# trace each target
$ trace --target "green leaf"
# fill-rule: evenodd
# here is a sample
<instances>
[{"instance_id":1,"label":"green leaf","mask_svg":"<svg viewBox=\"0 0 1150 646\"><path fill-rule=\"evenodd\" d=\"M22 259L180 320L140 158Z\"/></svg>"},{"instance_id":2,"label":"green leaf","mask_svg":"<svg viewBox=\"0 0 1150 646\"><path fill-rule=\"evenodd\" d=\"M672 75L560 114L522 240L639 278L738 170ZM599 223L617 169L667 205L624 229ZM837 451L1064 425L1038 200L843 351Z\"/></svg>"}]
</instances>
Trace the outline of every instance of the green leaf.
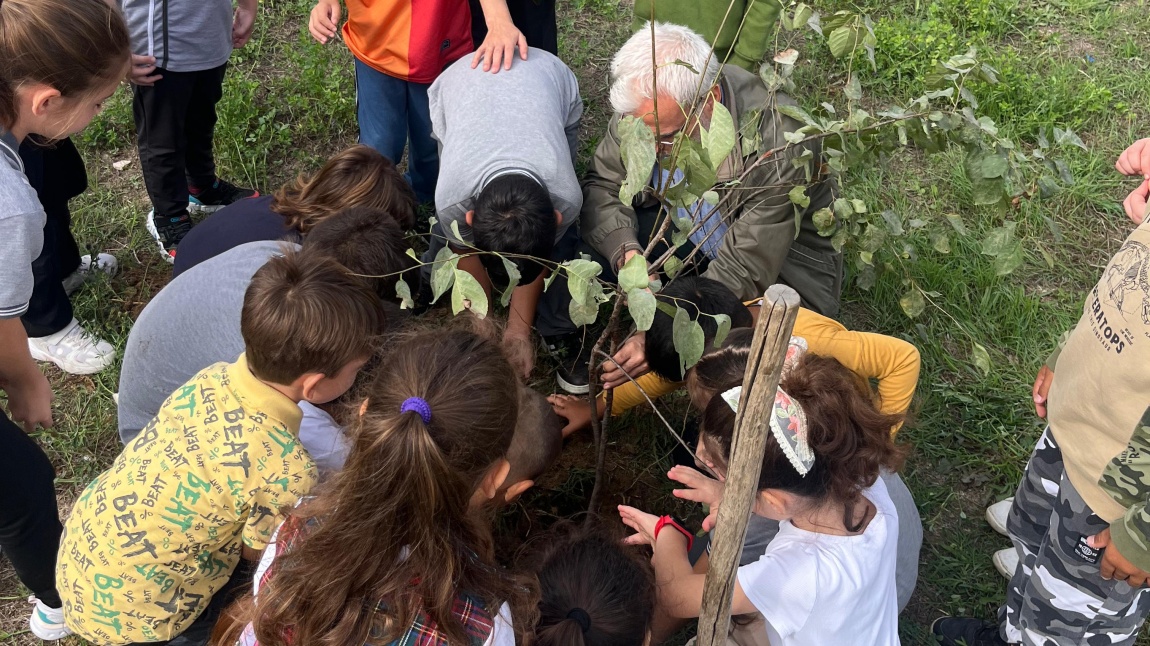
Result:
<instances>
[{"instance_id":1,"label":"green leaf","mask_svg":"<svg viewBox=\"0 0 1150 646\"><path fill-rule=\"evenodd\" d=\"M851 74L844 88L844 94L848 100L855 101L861 100L862 96L862 91L860 82L857 75Z\"/></svg>"},{"instance_id":2,"label":"green leaf","mask_svg":"<svg viewBox=\"0 0 1150 646\"><path fill-rule=\"evenodd\" d=\"M814 9L803 3L799 3L796 8L792 19L790 29L793 30L808 24L808 22L815 14Z\"/></svg>"},{"instance_id":3,"label":"green leaf","mask_svg":"<svg viewBox=\"0 0 1150 646\"><path fill-rule=\"evenodd\" d=\"M884 210L881 215L886 224L888 229L893 236L901 236L904 232L901 216L891 210Z\"/></svg>"},{"instance_id":4,"label":"green leaf","mask_svg":"<svg viewBox=\"0 0 1150 646\"><path fill-rule=\"evenodd\" d=\"M621 156L626 169L626 178L621 187L619 196L623 205L630 205L636 195L644 191L650 179L656 159L656 148L654 134L644 122L634 116L626 116L619 121L617 130L619 135Z\"/></svg>"},{"instance_id":5,"label":"green leaf","mask_svg":"<svg viewBox=\"0 0 1150 646\"><path fill-rule=\"evenodd\" d=\"M867 213L867 209L866 205L864 201L860 199L851 199L850 202L852 208L855 213Z\"/></svg>"},{"instance_id":6,"label":"green leaf","mask_svg":"<svg viewBox=\"0 0 1150 646\"><path fill-rule=\"evenodd\" d=\"M700 133L702 146L706 152L712 168L717 169L734 148L735 136L735 128L732 116L728 110L721 102L714 101L709 129L702 129Z\"/></svg>"},{"instance_id":7,"label":"green leaf","mask_svg":"<svg viewBox=\"0 0 1150 646\"><path fill-rule=\"evenodd\" d=\"M577 326L586 326L594 324L598 316L600 302L594 293L594 288L592 288L592 292L585 303L580 303L573 300L569 303L569 315L573 324ZM602 288L597 282L594 284L601 294Z\"/></svg>"},{"instance_id":8,"label":"green leaf","mask_svg":"<svg viewBox=\"0 0 1150 646\"><path fill-rule=\"evenodd\" d=\"M601 287L595 278L602 272L602 266L591 260L582 258L569 261L562 265L568 273L568 289L573 301L585 306L595 293L597 287L601 294Z\"/></svg>"},{"instance_id":9,"label":"green leaf","mask_svg":"<svg viewBox=\"0 0 1150 646\"><path fill-rule=\"evenodd\" d=\"M981 162L981 177L988 179L1003 177L1009 168L1009 163L1005 154L997 155L989 155L983 158Z\"/></svg>"},{"instance_id":10,"label":"green leaf","mask_svg":"<svg viewBox=\"0 0 1150 646\"><path fill-rule=\"evenodd\" d=\"M863 265L856 270L856 286L865 291L869 291L876 283L877 275L873 266L869 265Z\"/></svg>"},{"instance_id":11,"label":"green leaf","mask_svg":"<svg viewBox=\"0 0 1150 646\"><path fill-rule=\"evenodd\" d=\"M401 300L400 309L414 309L414 303L409 286L401 277L396 284L396 295Z\"/></svg>"},{"instance_id":12,"label":"green leaf","mask_svg":"<svg viewBox=\"0 0 1150 646\"><path fill-rule=\"evenodd\" d=\"M983 376L989 375L991 368L991 360L986 348L977 342L973 342L971 357L972 363L982 372Z\"/></svg>"},{"instance_id":13,"label":"green leaf","mask_svg":"<svg viewBox=\"0 0 1150 646\"><path fill-rule=\"evenodd\" d=\"M760 68L759 76L766 88L772 92L776 91L784 85L785 79L777 73L772 63L766 61Z\"/></svg>"},{"instance_id":14,"label":"green leaf","mask_svg":"<svg viewBox=\"0 0 1150 646\"><path fill-rule=\"evenodd\" d=\"M859 42L859 32L856 26L848 24L832 30L827 37L827 44L833 57L840 59L845 57L851 53Z\"/></svg>"},{"instance_id":15,"label":"green leaf","mask_svg":"<svg viewBox=\"0 0 1150 646\"><path fill-rule=\"evenodd\" d=\"M1054 132L1055 142L1061 145L1065 145L1067 144L1076 146L1085 151L1089 150L1080 137L1071 130L1069 129L1065 130L1055 127L1053 131Z\"/></svg>"},{"instance_id":16,"label":"green leaf","mask_svg":"<svg viewBox=\"0 0 1150 646\"><path fill-rule=\"evenodd\" d=\"M949 213L944 216L954 230L961 236L967 236L967 230L960 215L953 213Z\"/></svg>"},{"instance_id":17,"label":"green leaf","mask_svg":"<svg viewBox=\"0 0 1150 646\"><path fill-rule=\"evenodd\" d=\"M990 205L997 204L1003 200L1005 196L1005 180L1000 178L987 179L983 178L971 177L972 198L975 205Z\"/></svg>"},{"instance_id":18,"label":"green leaf","mask_svg":"<svg viewBox=\"0 0 1150 646\"><path fill-rule=\"evenodd\" d=\"M409 247L404 253L418 262L420 261L420 257L417 254L414 249Z\"/></svg>"},{"instance_id":19,"label":"green leaf","mask_svg":"<svg viewBox=\"0 0 1150 646\"><path fill-rule=\"evenodd\" d=\"M717 191L712 190L708 190L703 193L701 197L704 201L713 206L718 204L719 198Z\"/></svg>"},{"instance_id":20,"label":"green leaf","mask_svg":"<svg viewBox=\"0 0 1150 646\"><path fill-rule=\"evenodd\" d=\"M485 318L488 312L488 299L484 290L475 277L465 270L454 269L455 277L451 295L451 301L453 314L457 315L465 308L469 309L480 318Z\"/></svg>"},{"instance_id":21,"label":"green leaf","mask_svg":"<svg viewBox=\"0 0 1150 646\"><path fill-rule=\"evenodd\" d=\"M810 198L806 193L807 187L804 185L797 185L788 192L788 197L791 202L801 208L807 208L810 203Z\"/></svg>"},{"instance_id":22,"label":"green leaf","mask_svg":"<svg viewBox=\"0 0 1150 646\"><path fill-rule=\"evenodd\" d=\"M663 270L669 278L674 279L683 268L683 262L676 256L671 256L663 263Z\"/></svg>"},{"instance_id":23,"label":"green leaf","mask_svg":"<svg viewBox=\"0 0 1150 646\"><path fill-rule=\"evenodd\" d=\"M816 225L818 234L825 237L832 235L835 231L835 225L836 221L835 216L830 208L822 208L815 212L812 217L813 223Z\"/></svg>"},{"instance_id":24,"label":"green leaf","mask_svg":"<svg viewBox=\"0 0 1150 646\"><path fill-rule=\"evenodd\" d=\"M518 286L521 276L519 269L515 264L508 259L500 255L499 257L508 276L509 280L506 289L501 293L500 300L501 306L506 307L509 305L514 291ZM558 271L552 273L552 275L557 275Z\"/></svg>"},{"instance_id":25,"label":"green leaf","mask_svg":"<svg viewBox=\"0 0 1150 646\"><path fill-rule=\"evenodd\" d=\"M915 318L922 314L925 309L926 303L921 291L917 286L911 285L910 289L900 298L899 303L905 314L911 318Z\"/></svg>"},{"instance_id":26,"label":"green leaf","mask_svg":"<svg viewBox=\"0 0 1150 646\"><path fill-rule=\"evenodd\" d=\"M462 235L460 232L458 220L452 220L450 224L450 229L455 238L455 242L456 241L462 244L466 244Z\"/></svg>"},{"instance_id":27,"label":"green leaf","mask_svg":"<svg viewBox=\"0 0 1150 646\"><path fill-rule=\"evenodd\" d=\"M740 114L739 127L740 140L745 155L750 153L750 151L758 151L762 144L762 136L760 128L762 123L762 117L763 113L761 108L757 108L752 110L746 111Z\"/></svg>"},{"instance_id":28,"label":"green leaf","mask_svg":"<svg viewBox=\"0 0 1150 646\"><path fill-rule=\"evenodd\" d=\"M938 231L931 233L931 244L934 249L940 253L945 254L949 254L951 250L949 239L945 232Z\"/></svg>"},{"instance_id":29,"label":"green leaf","mask_svg":"<svg viewBox=\"0 0 1150 646\"><path fill-rule=\"evenodd\" d=\"M731 329L731 320L729 316L725 314L718 314L714 316L716 323L716 331L713 343L713 347L717 348L721 347L724 341L727 337Z\"/></svg>"},{"instance_id":30,"label":"green leaf","mask_svg":"<svg viewBox=\"0 0 1150 646\"><path fill-rule=\"evenodd\" d=\"M431 277L432 295L432 303L436 302L454 284L456 268L460 257L452 251L449 247L445 246L437 254L435 259Z\"/></svg>"},{"instance_id":31,"label":"green leaf","mask_svg":"<svg viewBox=\"0 0 1150 646\"><path fill-rule=\"evenodd\" d=\"M699 323L691 318L687 311L681 308L677 308L673 322L673 344L676 351L679 355L681 372L685 374L688 368L693 367L701 357L704 349L705 336Z\"/></svg>"},{"instance_id":32,"label":"green leaf","mask_svg":"<svg viewBox=\"0 0 1150 646\"><path fill-rule=\"evenodd\" d=\"M635 324L636 328L640 331L650 330L656 310L656 298L648 291L644 289L631 289L627 295L627 302L628 310Z\"/></svg>"},{"instance_id":33,"label":"green leaf","mask_svg":"<svg viewBox=\"0 0 1150 646\"><path fill-rule=\"evenodd\" d=\"M1008 275L1024 263L1025 258L1022 246L1019 241L1015 241L1011 245L996 257L993 264L995 269L996 275L1001 276Z\"/></svg>"},{"instance_id":34,"label":"green leaf","mask_svg":"<svg viewBox=\"0 0 1150 646\"><path fill-rule=\"evenodd\" d=\"M777 111L805 125L812 126L818 124L815 120L808 112L797 106L783 104L775 107Z\"/></svg>"},{"instance_id":35,"label":"green leaf","mask_svg":"<svg viewBox=\"0 0 1150 646\"><path fill-rule=\"evenodd\" d=\"M619 272L618 276L620 286L624 292L630 292L634 290L642 290L648 287L649 279L646 258L640 253L636 253L626 262Z\"/></svg>"},{"instance_id":36,"label":"green leaf","mask_svg":"<svg viewBox=\"0 0 1150 646\"><path fill-rule=\"evenodd\" d=\"M996 257L1010 251L1012 244L1015 240L1014 236L1017 223L1012 221L1006 221L1002 227L998 227L990 231L988 235L983 239L981 250L982 254Z\"/></svg>"}]
</instances>

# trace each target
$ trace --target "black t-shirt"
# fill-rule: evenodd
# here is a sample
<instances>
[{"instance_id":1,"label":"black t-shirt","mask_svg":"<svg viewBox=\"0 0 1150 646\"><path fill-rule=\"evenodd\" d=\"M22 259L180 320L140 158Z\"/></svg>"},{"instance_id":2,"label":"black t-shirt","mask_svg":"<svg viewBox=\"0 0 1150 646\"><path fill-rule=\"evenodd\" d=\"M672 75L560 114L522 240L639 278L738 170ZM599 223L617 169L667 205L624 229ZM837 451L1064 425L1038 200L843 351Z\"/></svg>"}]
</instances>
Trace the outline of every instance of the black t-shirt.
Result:
<instances>
[{"instance_id":1,"label":"black t-shirt","mask_svg":"<svg viewBox=\"0 0 1150 646\"><path fill-rule=\"evenodd\" d=\"M179 244L173 268L173 277L206 260L237 246L251 242L283 240L299 243L303 238L298 230L285 226L284 217L270 209L273 196L262 196L240 200L223 208L208 217L192 228Z\"/></svg>"}]
</instances>

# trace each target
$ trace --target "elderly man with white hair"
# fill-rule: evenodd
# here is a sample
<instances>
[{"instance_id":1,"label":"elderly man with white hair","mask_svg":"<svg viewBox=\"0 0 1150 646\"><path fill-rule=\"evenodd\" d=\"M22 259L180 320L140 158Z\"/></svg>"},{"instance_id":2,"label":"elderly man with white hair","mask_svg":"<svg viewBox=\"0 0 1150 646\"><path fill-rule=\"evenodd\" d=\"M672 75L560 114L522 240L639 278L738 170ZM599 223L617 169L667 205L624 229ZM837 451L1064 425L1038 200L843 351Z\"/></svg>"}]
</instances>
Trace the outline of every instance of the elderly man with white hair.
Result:
<instances>
[{"instance_id":1,"label":"elderly man with white hair","mask_svg":"<svg viewBox=\"0 0 1150 646\"><path fill-rule=\"evenodd\" d=\"M663 160L671 151L671 141L680 132L698 141L700 126L708 127L716 101L725 106L741 131L729 156L718 165L715 189L720 199L716 206L703 202L679 211L678 216L704 221L685 248L701 247L695 254L702 275L723 283L745 301L760 297L769 285L779 282L795 288L807 308L834 318L839 311L843 261L829 239L818 234L811 215L832 203L836 189L833 179L822 175L821 151L817 143L790 147L741 176L766 151L787 146L783 133L798 130L802 125L774 110L777 104L795 105L790 97L770 92L758 76L733 66L720 67L703 37L685 27L657 22L637 31L613 58L610 100L616 113L598 147L585 180L581 235L616 270L633 255L641 252L653 234L660 206L654 187L677 183L682 178L656 163L646 189L627 204L618 198L627 173L620 151L619 122L627 114L639 118L653 130ZM796 236L796 212L787 194L797 185L808 185L809 206L802 208ZM808 169L791 162L808 150L813 152ZM756 110L761 144L755 147L752 127ZM723 196L732 189L739 193L724 201ZM698 118L687 118L696 104ZM657 92L652 68L657 65Z\"/></svg>"}]
</instances>

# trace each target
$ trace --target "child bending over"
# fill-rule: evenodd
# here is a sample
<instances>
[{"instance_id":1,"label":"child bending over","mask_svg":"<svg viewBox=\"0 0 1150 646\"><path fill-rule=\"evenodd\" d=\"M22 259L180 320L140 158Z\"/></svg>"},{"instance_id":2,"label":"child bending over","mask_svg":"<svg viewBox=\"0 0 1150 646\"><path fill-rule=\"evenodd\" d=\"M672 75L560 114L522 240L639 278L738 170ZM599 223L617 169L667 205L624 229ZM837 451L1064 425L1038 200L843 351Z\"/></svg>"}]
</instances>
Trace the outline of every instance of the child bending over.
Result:
<instances>
[{"instance_id":1,"label":"child bending over","mask_svg":"<svg viewBox=\"0 0 1150 646\"><path fill-rule=\"evenodd\" d=\"M801 357L783 378L775 399L753 513L779 521L781 529L758 561L739 567L731 610L733 614L761 613L766 637L773 646L844 644L898 645L895 569L898 532L897 512L879 475L880 469L896 470L903 462L904 450L894 445L890 431L900 418L877 411L865 383L834 359L810 355ZM624 523L638 532L628 542L653 545L658 595L658 614L672 618L696 618L700 612L705 573L693 570L687 555L691 538L672 523L629 506L619 506ZM703 417L703 427L714 436L731 436L741 387L732 385L710 400ZM656 630L652 641L657 643L668 636Z\"/></svg>"},{"instance_id":2,"label":"child bending over","mask_svg":"<svg viewBox=\"0 0 1150 646\"><path fill-rule=\"evenodd\" d=\"M497 496L510 468L506 458L518 412L518 380L496 341L468 330L450 328L421 332L393 341L351 431L353 447L343 470L314 496L296 509L280 529L278 539L263 556L256 600L240 618L252 622L244 631L242 643L263 646L408 643L512 646L516 642L509 608L524 609L525 626L531 626L535 601L530 589L494 563L490 523L482 508Z\"/></svg>"},{"instance_id":3,"label":"child bending over","mask_svg":"<svg viewBox=\"0 0 1150 646\"><path fill-rule=\"evenodd\" d=\"M188 640L206 637L226 596L224 588L237 586L232 575L242 556L254 561L268 542L280 510L291 506L310 489L316 478L315 466L297 436L301 418L298 402L325 403L345 393L370 354L385 319L380 302L372 289L325 254L289 252L268 261L254 276L244 298L240 325L246 351L234 362L209 365L171 395L151 422L126 447L113 464L84 490L73 507L60 547L57 579L68 627L88 640L101 645L164 641L185 633Z\"/></svg>"},{"instance_id":4,"label":"child bending over","mask_svg":"<svg viewBox=\"0 0 1150 646\"><path fill-rule=\"evenodd\" d=\"M540 542L547 547L532 559L540 585L539 618L533 643L537 646L641 646L647 643L655 601L654 574L648 561L620 542L616 536L597 525L588 528L565 523L551 530Z\"/></svg>"},{"instance_id":5,"label":"child bending over","mask_svg":"<svg viewBox=\"0 0 1150 646\"><path fill-rule=\"evenodd\" d=\"M544 396L521 384L519 391L519 415L507 457L510 464L510 470L502 486L496 502L509 505L534 485L536 480L550 468L562 450L563 438L562 434L563 420L554 413L550 404Z\"/></svg>"}]
</instances>

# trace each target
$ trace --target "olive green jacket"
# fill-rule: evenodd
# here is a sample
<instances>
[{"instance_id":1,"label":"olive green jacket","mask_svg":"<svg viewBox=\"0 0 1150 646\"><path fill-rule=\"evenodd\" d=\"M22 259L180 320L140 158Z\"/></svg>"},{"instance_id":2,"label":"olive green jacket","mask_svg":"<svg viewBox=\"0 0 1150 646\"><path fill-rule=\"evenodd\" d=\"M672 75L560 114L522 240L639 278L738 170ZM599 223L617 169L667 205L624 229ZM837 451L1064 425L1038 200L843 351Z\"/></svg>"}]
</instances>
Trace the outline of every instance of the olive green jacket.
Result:
<instances>
[{"instance_id":1,"label":"olive green jacket","mask_svg":"<svg viewBox=\"0 0 1150 646\"><path fill-rule=\"evenodd\" d=\"M714 47L716 60L754 72L762 62L778 22L782 7L778 0L635 0L633 30L639 30L649 20L683 25L699 33Z\"/></svg>"},{"instance_id":2,"label":"olive green jacket","mask_svg":"<svg viewBox=\"0 0 1150 646\"><path fill-rule=\"evenodd\" d=\"M761 145L753 150L746 136L737 136L733 152L720 164L716 189L721 199L727 190L741 191L733 206L723 205L722 214L729 227L715 258L710 261L703 275L723 283L743 301L761 297L768 286L780 281L796 289L807 308L832 318L838 315L842 275L842 255L834 250L830 239L819 235L811 217L819 209L830 206L837 192L833 179L821 177L820 150L816 143L808 146L815 153L812 167L813 184L806 190L811 204L803 210L797 239L794 208L787 195L795 185L807 184L805 168L795 168L791 161L805 150L799 145L773 156L754 170L737 186L724 188L724 184L741 176L762 152L787 145L782 133L797 130L802 124L771 109L764 109L770 100L769 92L757 76L736 68L726 68L718 79L722 89L722 102L730 112L737 127L745 123L754 110L763 110L759 125ZM630 204L623 204L617 195L627 174L621 156L617 127L620 115L613 116L583 182L584 200L581 216L581 237L615 266L627 249L641 249L640 239L646 240L652 232L637 232L636 208L657 208L659 203L649 187ZM777 93L774 100L781 104L795 104L791 98Z\"/></svg>"}]
</instances>

